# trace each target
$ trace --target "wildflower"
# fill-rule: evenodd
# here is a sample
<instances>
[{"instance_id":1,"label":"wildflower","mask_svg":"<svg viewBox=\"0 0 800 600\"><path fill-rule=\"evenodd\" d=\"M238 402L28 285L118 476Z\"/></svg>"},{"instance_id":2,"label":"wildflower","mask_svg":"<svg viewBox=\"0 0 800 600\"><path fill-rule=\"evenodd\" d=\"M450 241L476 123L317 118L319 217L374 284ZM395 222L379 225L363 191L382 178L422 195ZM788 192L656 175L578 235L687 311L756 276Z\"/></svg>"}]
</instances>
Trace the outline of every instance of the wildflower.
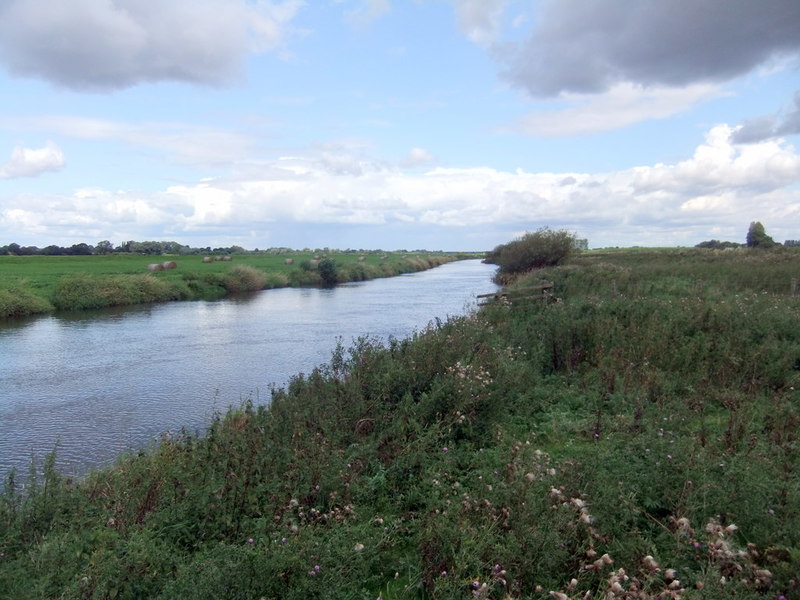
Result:
<instances>
[{"instance_id":1,"label":"wildflower","mask_svg":"<svg viewBox=\"0 0 800 600\"><path fill-rule=\"evenodd\" d=\"M550 595L557 600L569 600L569 598L567 594L559 592L551 591L550 590Z\"/></svg>"},{"instance_id":2,"label":"wildflower","mask_svg":"<svg viewBox=\"0 0 800 600\"><path fill-rule=\"evenodd\" d=\"M356 552L360 552L364 549L364 545L361 543L356 543L354 547L354 549Z\"/></svg>"},{"instance_id":3,"label":"wildflower","mask_svg":"<svg viewBox=\"0 0 800 600\"><path fill-rule=\"evenodd\" d=\"M287 542L287 538L286 537L282 537L281 539L281 543L285 543Z\"/></svg>"},{"instance_id":4,"label":"wildflower","mask_svg":"<svg viewBox=\"0 0 800 600\"><path fill-rule=\"evenodd\" d=\"M643 561L645 565L649 570L654 571L660 570L658 564L652 556L648 555L644 557Z\"/></svg>"},{"instance_id":5,"label":"wildflower","mask_svg":"<svg viewBox=\"0 0 800 600\"><path fill-rule=\"evenodd\" d=\"M444 452L448 452L449 448L448 450L448 447L443 447L442 451Z\"/></svg>"},{"instance_id":6,"label":"wildflower","mask_svg":"<svg viewBox=\"0 0 800 600\"><path fill-rule=\"evenodd\" d=\"M254 539L252 538L248 538L247 541L248 544L252 544L254 543Z\"/></svg>"}]
</instances>

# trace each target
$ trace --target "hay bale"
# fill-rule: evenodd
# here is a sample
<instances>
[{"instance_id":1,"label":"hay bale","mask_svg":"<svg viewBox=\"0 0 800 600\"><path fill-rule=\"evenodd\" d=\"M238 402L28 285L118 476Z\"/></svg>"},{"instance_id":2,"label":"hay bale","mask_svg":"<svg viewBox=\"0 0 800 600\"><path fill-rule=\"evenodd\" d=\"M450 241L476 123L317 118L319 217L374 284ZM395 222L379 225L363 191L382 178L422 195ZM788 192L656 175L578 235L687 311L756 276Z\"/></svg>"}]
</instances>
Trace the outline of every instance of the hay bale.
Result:
<instances>
[{"instance_id":1,"label":"hay bale","mask_svg":"<svg viewBox=\"0 0 800 600\"><path fill-rule=\"evenodd\" d=\"M164 266L160 263L155 263L157 264L148 264L146 268L150 271L162 271L164 270Z\"/></svg>"},{"instance_id":2,"label":"hay bale","mask_svg":"<svg viewBox=\"0 0 800 600\"><path fill-rule=\"evenodd\" d=\"M203 263L211 263L213 262L213 258L209 256L205 256L202 260Z\"/></svg>"},{"instance_id":3,"label":"hay bale","mask_svg":"<svg viewBox=\"0 0 800 600\"><path fill-rule=\"evenodd\" d=\"M225 255L227 256L222 257L222 260L225 261L232 261L232 258L233 257Z\"/></svg>"},{"instance_id":4,"label":"hay bale","mask_svg":"<svg viewBox=\"0 0 800 600\"><path fill-rule=\"evenodd\" d=\"M364 262L366 259L366 257L364 256L359 256L358 259L359 262Z\"/></svg>"},{"instance_id":5,"label":"hay bale","mask_svg":"<svg viewBox=\"0 0 800 600\"><path fill-rule=\"evenodd\" d=\"M290 265L294 264L294 259L292 258L288 258L284 260L285 265Z\"/></svg>"},{"instance_id":6,"label":"hay bale","mask_svg":"<svg viewBox=\"0 0 800 600\"><path fill-rule=\"evenodd\" d=\"M163 269L173 269L177 268L177 263L174 261L166 261L162 263Z\"/></svg>"},{"instance_id":7,"label":"hay bale","mask_svg":"<svg viewBox=\"0 0 800 600\"><path fill-rule=\"evenodd\" d=\"M218 262L223 260L223 257L221 256L215 256L213 260Z\"/></svg>"}]
</instances>

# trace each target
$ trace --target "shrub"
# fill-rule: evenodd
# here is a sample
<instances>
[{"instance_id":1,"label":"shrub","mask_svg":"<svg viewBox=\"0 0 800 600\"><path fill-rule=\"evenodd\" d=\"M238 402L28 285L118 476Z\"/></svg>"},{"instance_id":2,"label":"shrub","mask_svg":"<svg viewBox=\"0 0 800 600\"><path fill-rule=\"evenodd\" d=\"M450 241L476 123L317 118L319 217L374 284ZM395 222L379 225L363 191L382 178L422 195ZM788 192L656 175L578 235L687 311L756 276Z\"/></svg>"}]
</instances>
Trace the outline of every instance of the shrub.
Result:
<instances>
[{"instance_id":1,"label":"shrub","mask_svg":"<svg viewBox=\"0 0 800 600\"><path fill-rule=\"evenodd\" d=\"M498 246L487 255L485 262L498 265L498 275L513 275L526 272L538 268L559 265L571 255L575 249L576 239L574 235L564 230L553 231L548 228L543 228L531 233L527 233L517 240Z\"/></svg>"},{"instance_id":2,"label":"shrub","mask_svg":"<svg viewBox=\"0 0 800 600\"><path fill-rule=\"evenodd\" d=\"M227 273L223 280L223 285L229 293L237 293L263 290L266 282L266 276L262 271L246 265L236 265Z\"/></svg>"},{"instance_id":3,"label":"shrub","mask_svg":"<svg viewBox=\"0 0 800 600\"><path fill-rule=\"evenodd\" d=\"M334 260L329 258L323 258L318 264L318 271L324 286L332 286L336 284L338 275L337 272L337 266Z\"/></svg>"},{"instance_id":4,"label":"shrub","mask_svg":"<svg viewBox=\"0 0 800 600\"><path fill-rule=\"evenodd\" d=\"M22 317L30 315L51 312L54 307L44 299L34 295L27 291L16 289L0 290L0 318L5 318Z\"/></svg>"}]
</instances>

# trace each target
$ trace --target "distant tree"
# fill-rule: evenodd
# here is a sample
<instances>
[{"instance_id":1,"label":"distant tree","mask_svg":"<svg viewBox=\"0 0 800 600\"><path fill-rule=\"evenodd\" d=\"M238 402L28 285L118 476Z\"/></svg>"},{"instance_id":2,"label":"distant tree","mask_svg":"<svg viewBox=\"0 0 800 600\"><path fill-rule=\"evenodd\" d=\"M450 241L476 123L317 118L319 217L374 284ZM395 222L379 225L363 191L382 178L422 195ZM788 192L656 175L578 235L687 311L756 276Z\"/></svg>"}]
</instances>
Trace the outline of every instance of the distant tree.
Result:
<instances>
[{"instance_id":1,"label":"distant tree","mask_svg":"<svg viewBox=\"0 0 800 600\"><path fill-rule=\"evenodd\" d=\"M112 252L114 248L112 243L107 240L102 240L95 245L95 254L108 254Z\"/></svg>"},{"instance_id":2,"label":"distant tree","mask_svg":"<svg viewBox=\"0 0 800 600\"><path fill-rule=\"evenodd\" d=\"M80 243L72 245L68 250L68 253L72 255L91 255L93 252L93 247L85 243Z\"/></svg>"},{"instance_id":3,"label":"distant tree","mask_svg":"<svg viewBox=\"0 0 800 600\"><path fill-rule=\"evenodd\" d=\"M723 249L734 248L742 246L742 244L734 242L726 241L722 241L713 239L698 243L695 247L699 248L718 249Z\"/></svg>"},{"instance_id":4,"label":"distant tree","mask_svg":"<svg viewBox=\"0 0 800 600\"><path fill-rule=\"evenodd\" d=\"M746 246L752 248L769 248L775 246L776 244L772 238L766 234L764 226L759 222L751 222L746 237Z\"/></svg>"}]
</instances>

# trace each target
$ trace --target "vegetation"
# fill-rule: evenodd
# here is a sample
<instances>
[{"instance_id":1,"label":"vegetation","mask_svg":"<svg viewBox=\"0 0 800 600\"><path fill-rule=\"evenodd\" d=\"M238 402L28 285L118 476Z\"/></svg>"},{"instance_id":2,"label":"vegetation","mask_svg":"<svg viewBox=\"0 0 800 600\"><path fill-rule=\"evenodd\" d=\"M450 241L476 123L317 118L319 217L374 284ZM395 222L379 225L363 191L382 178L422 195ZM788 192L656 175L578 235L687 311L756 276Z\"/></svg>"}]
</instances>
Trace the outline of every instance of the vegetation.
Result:
<instances>
[{"instance_id":1,"label":"vegetation","mask_svg":"<svg viewBox=\"0 0 800 600\"><path fill-rule=\"evenodd\" d=\"M766 234L764 226L759 222L751 222L746 238L746 243L747 247L756 248L770 248L776 245L776 244L772 238Z\"/></svg>"},{"instance_id":2,"label":"vegetation","mask_svg":"<svg viewBox=\"0 0 800 600\"><path fill-rule=\"evenodd\" d=\"M570 257L575 251L577 247L577 240L575 235L563 230L554 231L547 228L543 228L531 233L527 233L517 240L498 246L488 253L485 262L498 265L498 280L502 282L517 275L531 270L560 264Z\"/></svg>"},{"instance_id":3,"label":"vegetation","mask_svg":"<svg viewBox=\"0 0 800 600\"><path fill-rule=\"evenodd\" d=\"M219 416L202 436L185 432L75 483L62 478L47 460L38 478L10 477L0 498L0 589L10 598L418 599L762 599L799 599L800 539L800 299L790 294L800 254L785 248L778 251L648 250L583 253L565 264L520 277L520 288L543 277L554 281L559 302L518 307L498 304L382 346L368 339L336 351L328 364L274 392L270 407L246 405Z\"/></svg>"},{"instance_id":4,"label":"vegetation","mask_svg":"<svg viewBox=\"0 0 800 600\"><path fill-rule=\"evenodd\" d=\"M463 257L455 254L435 253L423 255L339 252L327 257L302 252L254 253L224 256L231 259L202 261L204 257L191 255L158 257L158 260L176 262L177 268L148 272L148 265L155 264L153 255L126 252L89 255L0 255L0 318L12 318L60 310L80 310L141 303L191 299L216 299L227 295L285 286L315 286L390 276L427 269Z\"/></svg>"}]
</instances>

